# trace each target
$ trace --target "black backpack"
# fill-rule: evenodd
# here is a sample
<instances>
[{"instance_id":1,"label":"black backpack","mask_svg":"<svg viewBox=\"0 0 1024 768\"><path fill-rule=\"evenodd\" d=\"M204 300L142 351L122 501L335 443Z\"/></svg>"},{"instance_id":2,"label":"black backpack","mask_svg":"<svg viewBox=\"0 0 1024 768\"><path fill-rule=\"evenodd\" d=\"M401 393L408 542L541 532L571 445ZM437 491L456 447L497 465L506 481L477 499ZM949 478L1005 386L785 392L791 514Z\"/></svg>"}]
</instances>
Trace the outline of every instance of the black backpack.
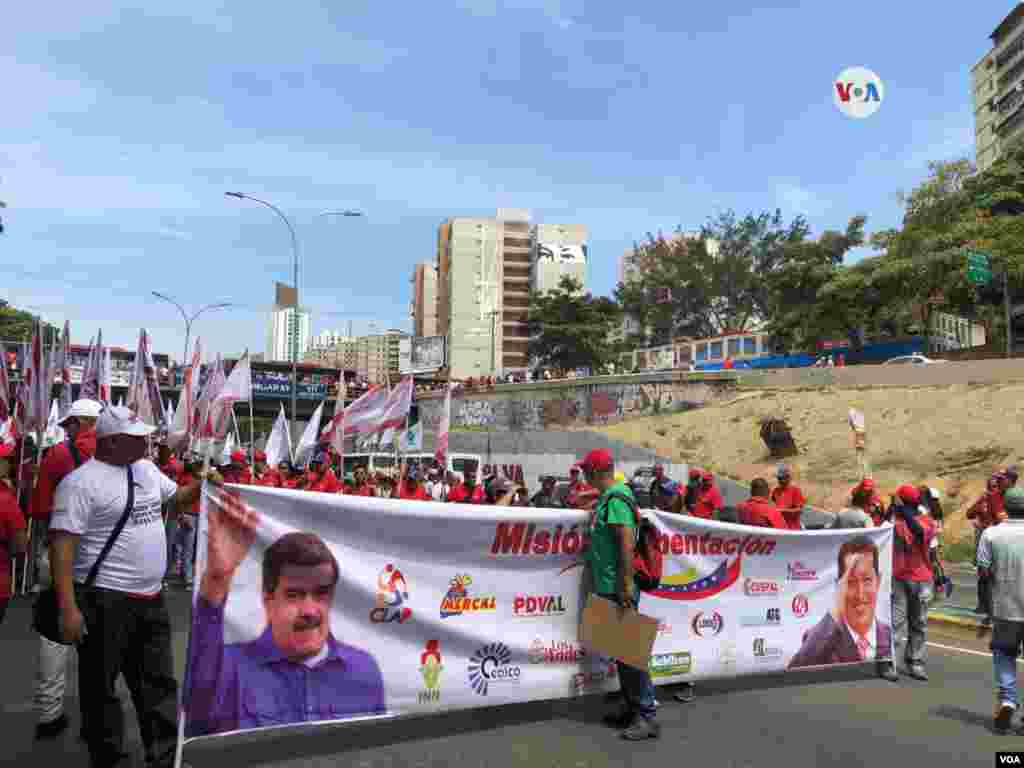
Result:
<instances>
[{"instance_id":1,"label":"black backpack","mask_svg":"<svg viewBox=\"0 0 1024 768\"><path fill-rule=\"evenodd\" d=\"M641 515L635 499L620 492L612 492L607 499L617 498L630 506L637 524L637 535L634 551L633 565L636 583L641 591L651 591L659 588L663 570L663 555L659 546L659 532L656 526ZM608 509L605 502L605 511Z\"/></svg>"}]
</instances>

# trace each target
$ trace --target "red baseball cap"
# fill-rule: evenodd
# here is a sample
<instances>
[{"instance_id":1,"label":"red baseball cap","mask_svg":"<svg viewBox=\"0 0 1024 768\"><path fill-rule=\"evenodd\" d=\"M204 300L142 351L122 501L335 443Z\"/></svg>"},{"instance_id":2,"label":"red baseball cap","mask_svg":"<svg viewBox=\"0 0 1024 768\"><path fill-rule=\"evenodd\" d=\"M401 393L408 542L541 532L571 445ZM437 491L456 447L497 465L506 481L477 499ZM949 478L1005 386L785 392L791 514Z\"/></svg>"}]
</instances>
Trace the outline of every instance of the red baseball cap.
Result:
<instances>
[{"instance_id":1,"label":"red baseball cap","mask_svg":"<svg viewBox=\"0 0 1024 768\"><path fill-rule=\"evenodd\" d=\"M702 471L696 468L691 468L689 471L689 477L692 479L699 479L702 475Z\"/></svg>"},{"instance_id":2,"label":"red baseball cap","mask_svg":"<svg viewBox=\"0 0 1024 768\"><path fill-rule=\"evenodd\" d=\"M15 452L15 444L11 443L0 443L0 459L4 458L8 458L13 456Z\"/></svg>"},{"instance_id":3,"label":"red baseball cap","mask_svg":"<svg viewBox=\"0 0 1024 768\"><path fill-rule=\"evenodd\" d=\"M595 449L588 453L581 463L584 469L588 472L599 472L612 470L614 466L614 459L610 451L606 449Z\"/></svg>"},{"instance_id":4,"label":"red baseball cap","mask_svg":"<svg viewBox=\"0 0 1024 768\"><path fill-rule=\"evenodd\" d=\"M265 462L267 458L266 453L262 451L256 451L254 457L256 461Z\"/></svg>"},{"instance_id":5,"label":"red baseball cap","mask_svg":"<svg viewBox=\"0 0 1024 768\"><path fill-rule=\"evenodd\" d=\"M711 480L713 479L713 475L710 471L704 470L701 474L702 481L703 480Z\"/></svg>"},{"instance_id":6,"label":"red baseball cap","mask_svg":"<svg viewBox=\"0 0 1024 768\"><path fill-rule=\"evenodd\" d=\"M875 484L872 478L864 478L861 483L861 487L865 490L872 490L875 488Z\"/></svg>"},{"instance_id":7,"label":"red baseball cap","mask_svg":"<svg viewBox=\"0 0 1024 768\"><path fill-rule=\"evenodd\" d=\"M904 501L908 503L912 503L916 504L920 502L920 494L918 490L915 486L908 484L904 484L899 487L896 494Z\"/></svg>"},{"instance_id":8,"label":"red baseball cap","mask_svg":"<svg viewBox=\"0 0 1024 768\"><path fill-rule=\"evenodd\" d=\"M245 462L246 458L245 452L241 450L236 450L231 453L230 458L232 462L241 463Z\"/></svg>"}]
</instances>

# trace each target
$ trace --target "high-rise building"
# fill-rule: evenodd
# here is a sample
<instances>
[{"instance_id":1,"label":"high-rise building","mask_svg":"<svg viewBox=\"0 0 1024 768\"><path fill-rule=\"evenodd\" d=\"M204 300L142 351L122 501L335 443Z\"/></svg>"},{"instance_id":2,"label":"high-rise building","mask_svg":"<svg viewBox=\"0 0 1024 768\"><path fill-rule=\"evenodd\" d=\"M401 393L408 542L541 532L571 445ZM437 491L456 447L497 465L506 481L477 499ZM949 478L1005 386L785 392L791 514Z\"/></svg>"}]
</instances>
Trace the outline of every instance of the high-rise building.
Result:
<instances>
[{"instance_id":1,"label":"high-rise building","mask_svg":"<svg viewBox=\"0 0 1024 768\"><path fill-rule=\"evenodd\" d=\"M974 106L976 163L979 170L984 171L998 159L1002 148L1024 131L1024 3L1017 3L1013 10L1000 22L990 36L992 47L972 68L972 93Z\"/></svg>"},{"instance_id":2,"label":"high-rise building","mask_svg":"<svg viewBox=\"0 0 1024 768\"><path fill-rule=\"evenodd\" d=\"M313 338L304 357L305 362L331 367L336 367L348 370L356 370L356 338L344 335L337 331L325 330Z\"/></svg>"},{"instance_id":3,"label":"high-rise building","mask_svg":"<svg viewBox=\"0 0 1024 768\"><path fill-rule=\"evenodd\" d=\"M271 361L300 361L310 345L310 314L296 306L296 292L294 288L281 283L275 283L275 303L269 319L267 337L267 358Z\"/></svg>"},{"instance_id":4,"label":"high-rise building","mask_svg":"<svg viewBox=\"0 0 1024 768\"><path fill-rule=\"evenodd\" d=\"M432 262L424 262L416 265L411 281L413 289L413 298L411 308L411 313L413 320L413 335L419 337L438 336L438 292L437 268Z\"/></svg>"},{"instance_id":5,"label":"high-rise building","mask_svg":"<svg viewBox=\"0 0 1024 768\"><path fill-rule=\"evenodd\" d=\"M385 384L389 382L393 385L400 380L399 362L401 338L408 336L408 333L397 329L388 329L385 333L358 337L355 341L355 368L357 376L374 384Z\"/></svg>"},{"instance_id":6,"label":"high-rise building","mask_svg":"<svg viewBox=\"0 0 1024 768\"><path fill-rule=\"evenodd\" d=\"M586 285L586 229L579 225L550 225L532 226L530 212L522 209L499 209L494 218L451 218L439 227L436 267L438 271L437 294L438 334L447 336L450 376L459 379L524 371L529 367L527 318L530 288L548 290L556 286L562 274L571 273Z\"/></svg>"}]
</instances>

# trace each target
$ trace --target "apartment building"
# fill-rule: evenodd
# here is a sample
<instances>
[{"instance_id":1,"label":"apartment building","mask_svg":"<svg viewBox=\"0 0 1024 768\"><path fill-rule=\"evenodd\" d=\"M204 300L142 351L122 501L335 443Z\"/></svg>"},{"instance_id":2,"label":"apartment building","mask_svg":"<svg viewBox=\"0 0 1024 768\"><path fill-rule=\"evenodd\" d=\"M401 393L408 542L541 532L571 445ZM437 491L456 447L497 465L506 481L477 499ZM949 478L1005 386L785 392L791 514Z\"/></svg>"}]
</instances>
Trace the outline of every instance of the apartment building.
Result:
<instances>
[{"instance_id":1,"label":"apartment building","mask_svg":"<svg viewBox=\"0 0 1024 768\"><path fill-rule=\"evenodd\" d=\"M1001 148L1020 136L1024 127L1024 3L1019 3L997 26L990 36L992 46L972 68L972 93L975 117L975 135L976 163L979 170L984 171L1000 157Z\"/></svg>"},{"instance_id":2,"label":"apartment building","mask_svg":"<svg viewBox=\"0 0 1024 768\"><path fill-rule=\"evenodd\" d=\"M413 335L419 337L438 336L438 268L431 262L416 264L411 280L412 288L412 300L410 311L413 321Z\"/></svg>"}]
</instances>

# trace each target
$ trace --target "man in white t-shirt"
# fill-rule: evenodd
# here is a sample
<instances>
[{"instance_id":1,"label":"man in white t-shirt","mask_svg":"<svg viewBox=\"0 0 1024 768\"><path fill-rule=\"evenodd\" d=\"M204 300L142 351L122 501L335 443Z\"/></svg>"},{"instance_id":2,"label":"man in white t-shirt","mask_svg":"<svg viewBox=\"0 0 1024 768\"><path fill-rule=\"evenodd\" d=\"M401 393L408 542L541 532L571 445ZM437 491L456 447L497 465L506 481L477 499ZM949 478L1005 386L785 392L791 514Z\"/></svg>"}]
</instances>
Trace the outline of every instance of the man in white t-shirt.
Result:
<instances>
[{"instance_id":1,"label":"man in white t-shirt","mask_svg":"<svg viewBox=\"0 0 1024 768\"><path fill-rule=\"evenodd\" d=\"M161 590L167 563L167 546L162 510L166 504L172 518L197 500L201 485L198 481L181 489L145 456L148 435L155 431L125 407L107 407L96 422L96 454L68 476L58 486L50 528L50 555L64 639L78 646L80 700L83 736L88 746L92 768L110 768L129 757L123 752L124 716L114 683L122 673L136 706L147 761L151 766L172 765L176 735L178 685L174 677L169 617ZM130 477L135 499L127 521L102 564L91 587L84 586L88 574L127 508Z\"/></svg>"}]
</instances>

